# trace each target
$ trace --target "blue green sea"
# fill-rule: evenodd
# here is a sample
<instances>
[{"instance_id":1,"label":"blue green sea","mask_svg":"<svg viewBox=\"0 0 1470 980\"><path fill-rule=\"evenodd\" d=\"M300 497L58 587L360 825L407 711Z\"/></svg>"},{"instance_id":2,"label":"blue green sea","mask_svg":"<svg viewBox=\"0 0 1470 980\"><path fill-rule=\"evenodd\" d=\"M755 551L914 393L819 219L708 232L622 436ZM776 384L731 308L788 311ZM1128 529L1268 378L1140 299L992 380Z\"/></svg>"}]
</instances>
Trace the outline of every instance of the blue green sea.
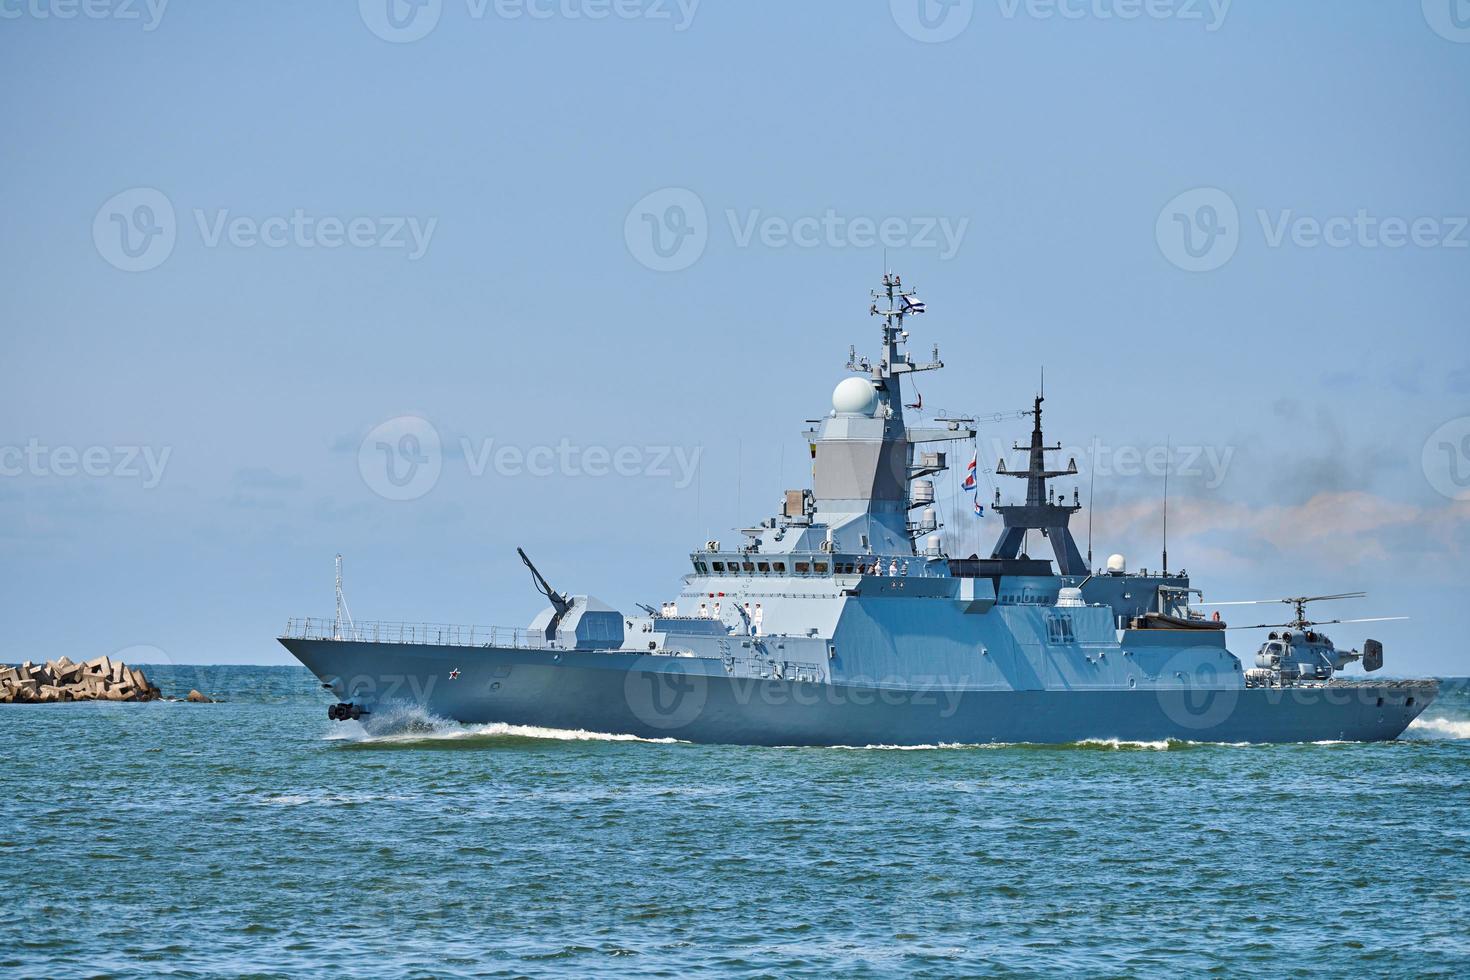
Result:
<instances>
[{"instance_id":1,"label":"blue green sea","mask_svg":"<svg viewBox=\"0 0 1470 980\"><path fill-rule=\"evenodd\" d=\"M1088 975L1470 976L1470 692L1459 681L1396 743L1281 746L1160 744L838 749L710 747L498 726L467 728L413 715L362 725L329 723L320 687L299 667L151 667L166 695L201 689L222 703L75 704L0 708L0 974L8 976L665 976Z\"/></svg>"}]
</instances>

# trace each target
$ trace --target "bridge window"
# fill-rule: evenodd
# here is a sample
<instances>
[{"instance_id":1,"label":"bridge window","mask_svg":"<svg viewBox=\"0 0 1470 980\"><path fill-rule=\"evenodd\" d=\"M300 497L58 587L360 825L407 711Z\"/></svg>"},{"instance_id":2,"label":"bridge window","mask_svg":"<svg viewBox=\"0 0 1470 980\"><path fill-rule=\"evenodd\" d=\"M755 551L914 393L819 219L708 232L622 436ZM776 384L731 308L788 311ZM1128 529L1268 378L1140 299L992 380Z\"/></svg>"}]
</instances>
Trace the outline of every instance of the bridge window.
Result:
<instances>
[{"instance_id":1,"label":"bridge window","mask_svg":"<svg viewBox=\"0 0 1470 980\"><path fill-rule=\"evenodd\" d=\"M815 572L818 574L827 574L829 565L825 562L817 562L814 566Z\"/></svg>"},{"instance_id":2,"label":"bridge window","mask_svg":"<svg viewBox=\"0 0 1470 980\"><path fill-rule=\"evenodd\" d=\"M758 569L760 573L770 573L770 562L758 562Z\"/></svg>"},{"instance_id":3,"label":"bridge window","mask_svg":"<svg viewBox=\"0 0 1470 980\"><path fill-rule=\"evenodd\" d=\"M748 573L754 572L755 568L754 563L747 561L743 563L743 570Z\"/></svg>"},{"instance_id":4,"label":"bridge window","mask_svg":"<svg viewBox=\"0 0 1470 980\"><path fill-rule=\"evenodd\" d=\"M782 561L777 561L773 563L774 571L779 574L784 574L786 570L785 563Z\"/></svg>"},{"instance_id":5,"label":"bridge window","mask_svg":"<svg viewBox=\"0 0 1470 980\"><path fill-rule=\"evenodd\" d=\"M810 571L810 565L806 562L796 562L794 567L796 574L808 574Z\"/></svg>"},{"instance_id":6,"label":"bridge window","mask_svg":"<svg viewBox=\"0 0 1470 980\"><path fill-rule=\"evenodd\" d=\"M714 572L719 573L724 573L724 562L713 562L712 565Z\"/></svg>"}]
</instances>

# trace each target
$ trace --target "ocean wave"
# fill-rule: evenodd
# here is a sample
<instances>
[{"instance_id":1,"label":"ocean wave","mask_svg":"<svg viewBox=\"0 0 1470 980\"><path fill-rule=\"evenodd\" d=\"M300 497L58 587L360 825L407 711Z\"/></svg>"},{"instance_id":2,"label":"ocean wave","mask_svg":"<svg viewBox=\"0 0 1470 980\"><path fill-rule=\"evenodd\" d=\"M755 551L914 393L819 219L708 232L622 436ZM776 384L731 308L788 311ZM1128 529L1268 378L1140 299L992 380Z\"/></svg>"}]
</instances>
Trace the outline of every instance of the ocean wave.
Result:
<instances>
[{"instance_id":1,"label":"ocean wave","mask_svg":"<svg viewBox=\"0 0 1470 980\"><path fill-rule=\"evenodd\" d=\"M671 744L680 741L673 738L646 738L629 734L618 734L495 723L470 725L443 718L416 706L401 706L381 709L357 722L340 723L326 739L330 741L345 741L362 744L397 744L429 741L500 738L557 741L636 742Z\"/></svg>"},{"instance_id":2,"label":"ocean wave","mask_svg":"<svg viewBox=\"0 0 1470 980\"><path fill-rule=\"evenodd\" d=\"M259 794L250 801L253 805L289 807L304 806L338 806L403 801L410 798L400 795L373 793L341 793L326 792L317 794Z\"/></svg>"},{"instance_id":3,"label":"ocean wave","mask_svg":"<svg viewBox=\"0 0 1470 980\"><path fill-rule=\"evenodd\" d=\"M975 743L940 743L909 745L885 744L872 744L860 746L834 746L834 748L850 750L905 751L974 750L1018 749L1037 750L1168 751L1207 745L1247 745L1251 743L1205 743L1171 739L1155 741L1092 738L1063 743L1005 742Z\"/></svg>"},{"instance_id":4,"label":"ocean wave","mask_svg":"<svg viewBox=\"0 0 1470 980\"><path fill-rule=\"evenodd\" d=\"M1427 717L1421 716L1410 724L1402 737L1407 739L1430 740L1470 740L1470 720L1438 717Z\"/></svg>"}]
</instances>

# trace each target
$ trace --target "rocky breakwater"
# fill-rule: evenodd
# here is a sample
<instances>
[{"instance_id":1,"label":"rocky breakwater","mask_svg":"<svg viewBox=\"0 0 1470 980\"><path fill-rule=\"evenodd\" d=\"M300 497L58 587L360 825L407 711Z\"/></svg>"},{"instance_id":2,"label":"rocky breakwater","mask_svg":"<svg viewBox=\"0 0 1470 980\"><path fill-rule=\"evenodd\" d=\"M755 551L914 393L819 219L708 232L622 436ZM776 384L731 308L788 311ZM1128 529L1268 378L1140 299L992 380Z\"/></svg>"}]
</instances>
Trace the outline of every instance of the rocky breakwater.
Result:
<instances>
[{"instance_id":1,"label":"rocky breakwater","mask_svg":"<svg viewBox=\"0 0 1470 980\"><path fill-rule=\"evenodd\" d=\"M0 704L21 703L53 703L79 701L148 701L161 698L160 689L152 684L142 671L104 656L82 663L74 663L64 656L39 666L29 662L16 666L0 666Z\"/></svg>"}]
</instances>

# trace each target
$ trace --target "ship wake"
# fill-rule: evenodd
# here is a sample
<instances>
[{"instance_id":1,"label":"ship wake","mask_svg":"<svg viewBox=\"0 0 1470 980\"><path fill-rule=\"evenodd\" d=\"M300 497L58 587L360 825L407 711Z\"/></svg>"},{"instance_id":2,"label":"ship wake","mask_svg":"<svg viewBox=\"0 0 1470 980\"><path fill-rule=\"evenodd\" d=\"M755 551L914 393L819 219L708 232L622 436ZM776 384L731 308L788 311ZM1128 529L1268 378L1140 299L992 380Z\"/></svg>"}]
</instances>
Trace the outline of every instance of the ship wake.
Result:
<instances>
[{"instance_id":1,"label":"ship wake","mask_svg":"<svg viewBox=\"0 0 1470 980\"><path fill-rule=\"evenodd\" d=\"M1431 741L1448 740L1470 740L1470 720L1462 718L1432 717L1421 716L1413 721L1401 736L1403 740Z\"/></svg>"},{"instance_id":2,"label":"ship wake","mask_svg":"<svg viewBox=\"0 0 1470 980\"><path fill-rule=\"evenodd\" d=\"M405 705L383 708L357 722L340 723L326 736L326 740L368 745L381 744L385 745L474 740L483 742L520 741L634 742L670 744L680 741L672 738L649 739L629 734L618 734L495 723L481 724L465 724L438 716L418 706Z\"/></svg>"}]
</instances>

